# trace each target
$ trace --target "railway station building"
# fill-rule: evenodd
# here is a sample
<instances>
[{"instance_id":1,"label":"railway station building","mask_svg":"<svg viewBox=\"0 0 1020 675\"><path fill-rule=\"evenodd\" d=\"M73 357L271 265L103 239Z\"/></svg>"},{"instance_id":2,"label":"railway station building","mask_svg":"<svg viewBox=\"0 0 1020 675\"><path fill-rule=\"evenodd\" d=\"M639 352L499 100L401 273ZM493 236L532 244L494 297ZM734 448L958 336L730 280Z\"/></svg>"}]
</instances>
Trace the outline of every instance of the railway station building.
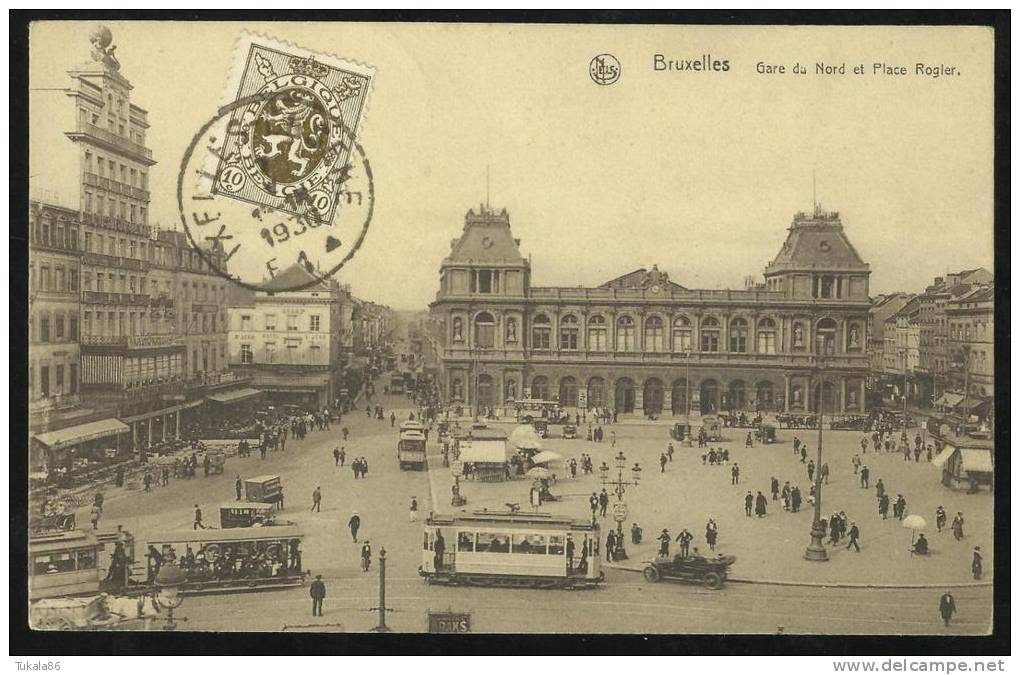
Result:
<instances>
[{"instance_id":1,"label":"railway station building","mask_svg":"<svg viewBox=\"0 0 1020 675\"><path fill-rule=\"evenodd\" d=\"M665 415L704 414L729 411L803 412L816 409L819 398L826 414L863 413L868 365L869 268L850 242L837 212L796 213L784 244L764 270L763 279L742 290L688 289L656 266L629 271L596 287L548 287L533 285L530 263L512 234L509 213L481 207L467 212L462 233L451 242L451 250L440 266L440 287L430 308L439 358L441 390L447 402L498 409L522 398L558 399L567 408L609 407L623 414Z\"/></svg>"}]
</instances>

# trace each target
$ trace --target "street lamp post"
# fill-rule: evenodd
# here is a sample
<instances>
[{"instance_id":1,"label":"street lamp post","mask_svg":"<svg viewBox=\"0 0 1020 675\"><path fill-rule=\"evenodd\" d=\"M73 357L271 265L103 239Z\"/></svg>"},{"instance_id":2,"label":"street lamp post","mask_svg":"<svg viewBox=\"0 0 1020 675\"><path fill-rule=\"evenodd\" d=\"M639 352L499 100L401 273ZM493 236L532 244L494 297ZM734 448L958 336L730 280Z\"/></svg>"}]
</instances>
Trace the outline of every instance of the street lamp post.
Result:
<instances>
[{"instance_id":1,"label":"street lamp post","mask_svg":"<svg viewBox=\"0 0 1020 675\"><path fill-rule=\"evenodd\" d=\"M618 474L615 480L610 478L610 467L603 461L598 469L603 489L612 486L618 500L613 516L617 523L617 550L612 553L615 560L627 560L627 555L624 547L623 528L623 522L627 516L627 509L622 499L628 486L638 487L639 483L641 468L637 462L631 467L632 477L631 481L624 480L624 471L626 467L627 459L621 449L614 459Z\"/></svg>"},{"instance_id":2,"label":"street lamp post","mask_svg":"<svg viewBox=\"0 0 1020 675\"><path fill-rule=\"evenodd\" d=\"M818 354L816 358L816 369L818 380L818 422L817 455L814 486L815 492L813 522L810 534L811 540L805 551L804 556L806 560L818 562L828 561L829 557L823 542L825 532L821 525L821 506L822 488L821 471L822 463L824 379L822 356L823 343L820 339L818 346Z\"/></svg>"},{"instance_id":3,"label":"street lamp post","mask_svg":"<svg viewBox=\"0 0 1020 675\"><path fill-rule=\"evenodd\" d=\"M175 564L165 564L160 569L155 579L156 589L153 593L153 600L158 607L168 610L163 631L175 631L177 627L173 612L183 603L183 597L180 593L180 587L186 580L186 574ZM183 621L188 621L184 617Z\"/></svg>"},{"instance_id":4,"label":"street lamp post","mask_svg":"<svg viewBox=\"0 0 1020 675\"><path fill-rule=\"evenodd\" d=\"M685 351L686 370L685 379L685 416L686 420L685 443L687 447L693 447L692 432L690 421L691 402L690 397L690 365L691 351L689 347Z\"/></svg>"},{"instance_id":5,"label":"street lamp post","mask_svg":"<svg viewBox=\"0 0 1020 675\"><path fill-rule=\"evenodd\" d=\"M390 632L391 629L387 626L385 616L387 611L393 611L386 608L385 584L386 564L386 552L384 547L381 547L379 555L379 606L372 609L377 609L379 615L378 624L371 630L374 632Z\"/></svg>"}]
</instances>

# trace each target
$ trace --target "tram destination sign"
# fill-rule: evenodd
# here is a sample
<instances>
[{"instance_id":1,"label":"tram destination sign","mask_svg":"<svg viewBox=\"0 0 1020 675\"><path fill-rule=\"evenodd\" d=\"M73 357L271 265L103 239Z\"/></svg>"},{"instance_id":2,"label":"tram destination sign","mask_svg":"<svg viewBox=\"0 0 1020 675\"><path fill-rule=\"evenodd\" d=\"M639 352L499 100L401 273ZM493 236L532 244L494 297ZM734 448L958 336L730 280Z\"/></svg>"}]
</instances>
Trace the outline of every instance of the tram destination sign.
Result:
<instances>
[{"instance_id":1,"label":"tram destination sign","mask_svg":"<svg viewBox=\"0 0 1020 675\"><path fill-rule=\"evenodd\" d=\"M442 633L446 634L455 633L467 633L471 632L471 614L468 612L457 612L449 611L439 612L427 611L428 623L428 633Z\"/></svg>"}]
</instances>

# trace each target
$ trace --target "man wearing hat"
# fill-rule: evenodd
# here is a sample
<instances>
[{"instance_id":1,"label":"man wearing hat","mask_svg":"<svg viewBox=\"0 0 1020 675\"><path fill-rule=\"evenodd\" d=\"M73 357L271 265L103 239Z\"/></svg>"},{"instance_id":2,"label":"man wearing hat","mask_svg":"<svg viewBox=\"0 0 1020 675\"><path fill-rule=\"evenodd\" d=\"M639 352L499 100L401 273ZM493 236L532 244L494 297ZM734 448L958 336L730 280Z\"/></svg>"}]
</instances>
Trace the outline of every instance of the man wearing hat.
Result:
<instances>
[{"instance_id":1,"label":"man wearing hat","mask_svg":"<svg viewBox=\"0 0 1020 675\"><path fill-rule=\"evenodd\" d=\"M657 538L660 542L659 555L663 557L669 557L669 548L671 537L667 529L664 528L658 538Z\"/></svg>"},{"instance_id":2,"label":"man wearing hat","mask_svg":"<svg viewBox=\"0 0 1020 675\"><path fill-rule=\"evenodd\" d=\"M860 552L860 549L858 541L860 534L859 529L855 522L851 520L849 532L848 530L849 542L846 547L848 551L851 546L855 547L856 552Z\"/></svg>"},{"instance_id":3,"label":"man wearing hat","mask_svg":"<svg viewBox=\"0 0 1020 675\"><path fill-rule=\"evenodd\" d=\"M368 572L371 564L371 550L370 541L366 540L362 547L361 552L362 566L363 572Z\"/></svg>"},{"instance_id":4,"label":"man wearing hat","mask_svg":"<svg viewBox=\"0 0 1020 675\"><path fill-rule=\"evenodd\" d=\"M981 578L982 574L982 556L980 546L975 546L973 553L972 566L972 571L974 579L977 580Z\"/></svg>"},{"instance_id":5,"label":"man wearing hat","mask_svg":"<svg viewBox=\"0 0 1020 675\"><path fill-rule=\"evenodd\" d=\"M315 579L310 586L310 595L312 599L312 610L313 616L323 616L322 609L323 601L326 595L326 588L321 575L316 575Z\"/></svg>"},{"instance_id":6,"label":"man wearing hat","mask_svg":"<svg viewBox=\"0 0 1020 675\"><path fill-rule=\"evenodd\" d=\"M956 611L955 601L951 593L947 590L940 598L939 611L946 627L948 627L952 616Z\"/></svg>"}]
</instances>

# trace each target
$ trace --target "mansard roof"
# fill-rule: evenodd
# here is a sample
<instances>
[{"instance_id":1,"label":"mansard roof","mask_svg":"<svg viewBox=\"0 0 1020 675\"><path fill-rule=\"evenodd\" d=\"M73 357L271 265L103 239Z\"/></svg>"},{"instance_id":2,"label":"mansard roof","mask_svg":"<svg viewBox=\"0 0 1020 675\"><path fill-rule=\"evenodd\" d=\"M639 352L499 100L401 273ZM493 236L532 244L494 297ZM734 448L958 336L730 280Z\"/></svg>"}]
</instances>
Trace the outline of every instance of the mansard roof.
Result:
<instances>
[{"instance_id":1,"label":"mansard roof","mask_svg":"<svg viewBox=\"0 0 1020 675\"><path fill-rule=\"evenodd\" d=\"M670 280L668 273L659 270L657 265L653 265L652 269L640 268L601 284L598 288L609 289L643 289L658 286L664 289L686 290L684 287Z\"/></svg>"},{"instance_id":2,"label":"mansard roof","mask_svg":"<svg viewBox=\"0 0 1020 675\"><path fill-rule=\"evenodd\" d=\"M847 237L837 212L825 212L817 207L813 214L799 213L795 215L786 240L778 254L765 270L766 275L787 271L802 270L859 271L868 273L869 267L862 259Z\"/></svg>"},{"instance_id":3,"label":"mansard roof","mask_svg":"<svg viewBox=\"0 0 1020 675\"><path fill-rule=\"evenodd\" d=\"M295 263L260 285L259 290L267 292L284 292L305 286L304 291L324 291L328 292L332 290L329 283L310 272L303 265Z\"/></svg>"},{"instance_id":4,"label":"mansard roof","mask_svg":"<svg viewBox=\"0 0 1020 675\"><path fill-rule=\"evenodd\" d=\"M451 241L451 251L443 264L527 264L527 260L520 254L519 241L512 236L508 214L506 209L496 212L482 205L477 212L470 210L466 213L462 236Z\"/></svg>"}]
</instances>

